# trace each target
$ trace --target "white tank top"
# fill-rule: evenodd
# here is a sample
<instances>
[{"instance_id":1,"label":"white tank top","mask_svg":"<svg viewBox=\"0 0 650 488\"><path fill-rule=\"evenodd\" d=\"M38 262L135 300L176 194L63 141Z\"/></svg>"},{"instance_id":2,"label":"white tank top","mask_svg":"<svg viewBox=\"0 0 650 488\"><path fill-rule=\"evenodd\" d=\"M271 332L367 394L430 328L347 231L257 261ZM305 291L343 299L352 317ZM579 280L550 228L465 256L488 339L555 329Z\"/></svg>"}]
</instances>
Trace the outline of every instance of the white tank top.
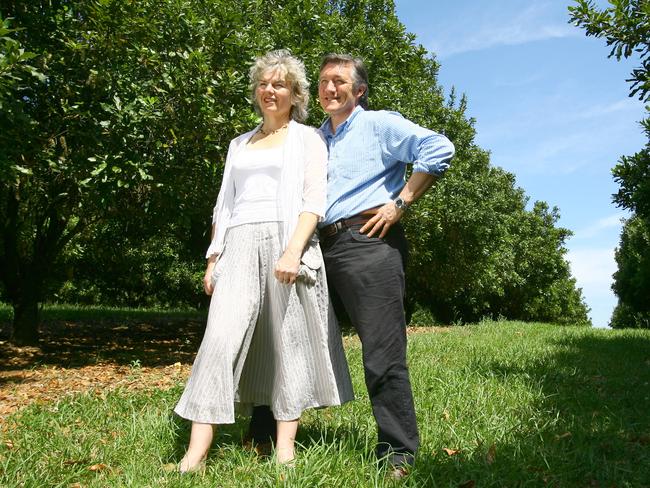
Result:
<instances>
[{"instance_id":1,"label":"white tank top","mask_svg":"<svg viewBox=\"0 0 650 488\"><path fill-rule=\"evenodd\" d=\"M229 226L234 226L249 223L279 221L278 202L278 190L281 174L283 154L283 145L274 148L260 149L251 149L247 147L234 158L231 170L235 189L234 207Z\"/></svg>"}]
</instances>

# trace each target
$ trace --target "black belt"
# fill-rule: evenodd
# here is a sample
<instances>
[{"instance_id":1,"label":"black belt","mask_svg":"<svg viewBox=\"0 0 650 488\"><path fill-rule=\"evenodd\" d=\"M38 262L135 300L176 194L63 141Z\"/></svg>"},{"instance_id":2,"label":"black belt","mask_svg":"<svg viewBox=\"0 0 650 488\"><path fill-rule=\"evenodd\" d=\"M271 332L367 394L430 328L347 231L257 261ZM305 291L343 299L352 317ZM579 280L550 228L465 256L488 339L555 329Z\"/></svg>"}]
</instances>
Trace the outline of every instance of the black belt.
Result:
<instances>
[{"instance_id":1,"label":"black belt","mask_svg":"<svg viewBox=\"0 0 650 488\"><path fill-rule=\"evenodd\" d=\"M360 214L347 219L342 219L338 221L323 227L319 229L319 234L321 239L324 239L330 237L355 225L362 225L368 222L374 215L372 214Z\"/></svg>"}]
</instances>

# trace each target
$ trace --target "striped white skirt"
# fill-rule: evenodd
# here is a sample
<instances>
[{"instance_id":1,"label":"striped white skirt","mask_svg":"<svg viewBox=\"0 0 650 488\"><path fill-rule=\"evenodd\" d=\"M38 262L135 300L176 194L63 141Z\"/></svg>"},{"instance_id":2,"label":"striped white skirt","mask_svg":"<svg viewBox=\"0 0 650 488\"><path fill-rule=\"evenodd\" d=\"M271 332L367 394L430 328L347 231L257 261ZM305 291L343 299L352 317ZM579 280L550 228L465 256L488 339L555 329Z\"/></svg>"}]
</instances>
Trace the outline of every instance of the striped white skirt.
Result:
<instances>
[{"instance_id":1,"label":"striped white skirt","mask_svg":"<svg viewBox=\"0 0 650 488\"><path fill-rule=\"evenodd\" d=\"M296 420L305 409L341 404L353 398L352 387L337 322L328 299L324 266L317 242L310 243L308 266L302 263L298 281L293 285L282 284L273 276L274 268L283 251L280 244L281 222L269 222L242 225L230 228L227 233L224 250L215 267L213 278L215 286L211 301L205 334L194 362L189 380L174 412L182 417L197 422L216 424L235 422L235 407L239 406L242 413L248 413L252 405L269 405L277 420Z\"/></svg>"}]
</instances>

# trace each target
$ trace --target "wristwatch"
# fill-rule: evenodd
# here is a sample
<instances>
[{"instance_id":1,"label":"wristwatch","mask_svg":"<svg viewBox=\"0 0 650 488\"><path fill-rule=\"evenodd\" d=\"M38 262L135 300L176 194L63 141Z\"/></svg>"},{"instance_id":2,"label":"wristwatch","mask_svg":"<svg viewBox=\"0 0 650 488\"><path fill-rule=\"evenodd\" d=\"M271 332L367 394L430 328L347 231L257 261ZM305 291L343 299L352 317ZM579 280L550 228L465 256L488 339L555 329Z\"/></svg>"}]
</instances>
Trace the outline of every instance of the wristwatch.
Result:
<instances>
[{"instance_id":1,"label":"wristwatch","mask_svg":"<svg viewBox=\"0 0 650 488\"><path fill-rule=\"evenodd\" d=\"M405 212L408 210L409 206L406 202L402 197L397 197L394 201L395 207Z\"/></svg>"}]
</instances>

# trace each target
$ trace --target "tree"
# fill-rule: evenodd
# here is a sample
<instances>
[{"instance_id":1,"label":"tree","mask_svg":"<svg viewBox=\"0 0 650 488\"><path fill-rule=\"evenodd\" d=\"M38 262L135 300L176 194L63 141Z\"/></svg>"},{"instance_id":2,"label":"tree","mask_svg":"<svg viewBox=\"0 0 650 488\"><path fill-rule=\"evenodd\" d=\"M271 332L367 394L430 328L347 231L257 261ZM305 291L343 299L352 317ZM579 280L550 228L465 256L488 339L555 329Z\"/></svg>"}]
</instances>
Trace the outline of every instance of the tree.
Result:
<instances>
[{"instance_id":1,"label":"tree","mask_svg":"<svg viewBox=\"0 0 650 488\"><path fill-rule=\"evenodd\" d=\"M515 176L498 168L490 167L487 153L475 147L467 153L461 148L448 175L434 192L427 194L413 209L413 215L407 219L407 229L415 250L410 263L408 288L419 305L429 310L433 316L444 323L476 321L484 317L536 320L565 324L588 324L587 309L565 258L565 240L571 234L568 230L555 227L559 216L557 208L550 211L544 202L536 202L532 210L526 210L527 200L523 191L515 186Z\"/></svg>"},{"instance_id":2,"label":"tree","mask_svg":"<svg viewBox=\"0 0 650 488\"><path fill-rule=\"evenodd\" d=\"M13 18L10 38L38 56L28 61L46 78L43 83L31 75L2 93L1 102L16 107L15 113L0 113L1 214L0 261L4 297L14 305L13 341L26 344L38 341L38 303L55 295L93 300L88 291L129 304L167 304L199 301L178 291L197 268L178 264L200 258L207 243L211 209L214 203L229 139L253 127L258 120L248 101L246 70L255 56L274 48L288 47L305 62L311 80L317 79L321 56L328 51L350 52L366 59L371 80L370 108L396 110L416 122L446 133L458 147L456 168L418 208L417 226L410 226L415 264L449 271L454 280L454 310L463 319L513 311L513 318L539 316L540 308L507 307L507 293L527 276L516 272L532 254L490 245L477 246L473 240L493 244L496 238L531 239L537 234L516 233L516 219L526 214L523 191L514 187L514 176L490 166L488 154L475 145L473 122L466 118L464 100L446 99L436 79L438 64L396 18L392 0L243 0L239 2L182 0L5 0L0 7L0 16ZM409 276L414 298L444 318L450 305L433 306L438 275L421 266ZM559 272L539 284L542 295L552 288L575 287ZM313 95L309 123L319 125L325 117ZM549 260L562 259L562 230L558 230ZM555 221L534 227L551 235ZM445 254L446 238L453 236L456 249ZM475 217L489 216L497 231ZM162 258L155 261L155 248L162 249ZM472 214L460 201L477 207ZM421 224L428 231L419 236Z\"/></svg>"},{"instance_id":3,"label":"tree","mask_svg":"<svg viewBox=\"0 0 650 488\"><path fill-rule=\"evenodd\" d=\"M0 14L11 17L20 30L12 33L15 40L39 56L31 60L47 80L43 83L25 79L2 93L2 104L14 107L0 115L1 178L0 209L3 219L0 255L1 276L5 294L14 307L13 341L22 345L38 341L38 305L48 294L63 251L73 238L112 218L129 218L133 223L146 222L148 227L165 226L165 214L171 207L181 221L189 222L194 212L205 210L202 200L217 177L219 166L213 164L233 134L250 125L251 113L237 109L246 104L241 84L232 83L244 77L239 71L242 38L219 23L236 10L222 11L216 3L207 3L204 10L191 8L191 2L105 2L103 1L4 2ZM220 53L205 54L205 45L219 46ZM236 63L237 70L222 61Z\"/></svg>"},{"instance_id":4,"label":"tree","mask_svg":"<svg viewBox=\"0 0 650 488\"><path fill-rule=\"evenodd\" d=\"M636 327L650 328L650 302L648 292L650 288L650 226L647 225L647 221L636 215L626 221L621 234L621 240L615 255L618 267L614 275L614 283L612 287L619 299L619 303L612 318L610 325L614 328Z\"/></svg>"},{"instance_id":5,"label":"tree","mask_svg":"<svg viewBox=\"0 0 650 488\"><path fill-rule=\"evenodd\" d=\"M613 197L614 204L633 212L633 217L625 222L616 256L618 270L614 275L613 289L620 299L611 322L612 327L650 327L646 302L650 294L650 280L642 278L643 273L648 271L647 265L650 252L650 243L647 238L650 228L650 116L641 122L648 139L645 148L631 156L622 156L612 171L615 180L619 185L619 190ZM633 70L631 78L630 96L636 96L646 104L650 99L650 0L624 0L610 1L611 7L603 10L597 9L592 1L578 0L575 6L569 7L572 22L586 30L586 34L605 38L608 46L612 47L609 56L618 59L639 55L641 65ZM645 108L650 113L650 105Z\"/></svg>"}]
</instances>

